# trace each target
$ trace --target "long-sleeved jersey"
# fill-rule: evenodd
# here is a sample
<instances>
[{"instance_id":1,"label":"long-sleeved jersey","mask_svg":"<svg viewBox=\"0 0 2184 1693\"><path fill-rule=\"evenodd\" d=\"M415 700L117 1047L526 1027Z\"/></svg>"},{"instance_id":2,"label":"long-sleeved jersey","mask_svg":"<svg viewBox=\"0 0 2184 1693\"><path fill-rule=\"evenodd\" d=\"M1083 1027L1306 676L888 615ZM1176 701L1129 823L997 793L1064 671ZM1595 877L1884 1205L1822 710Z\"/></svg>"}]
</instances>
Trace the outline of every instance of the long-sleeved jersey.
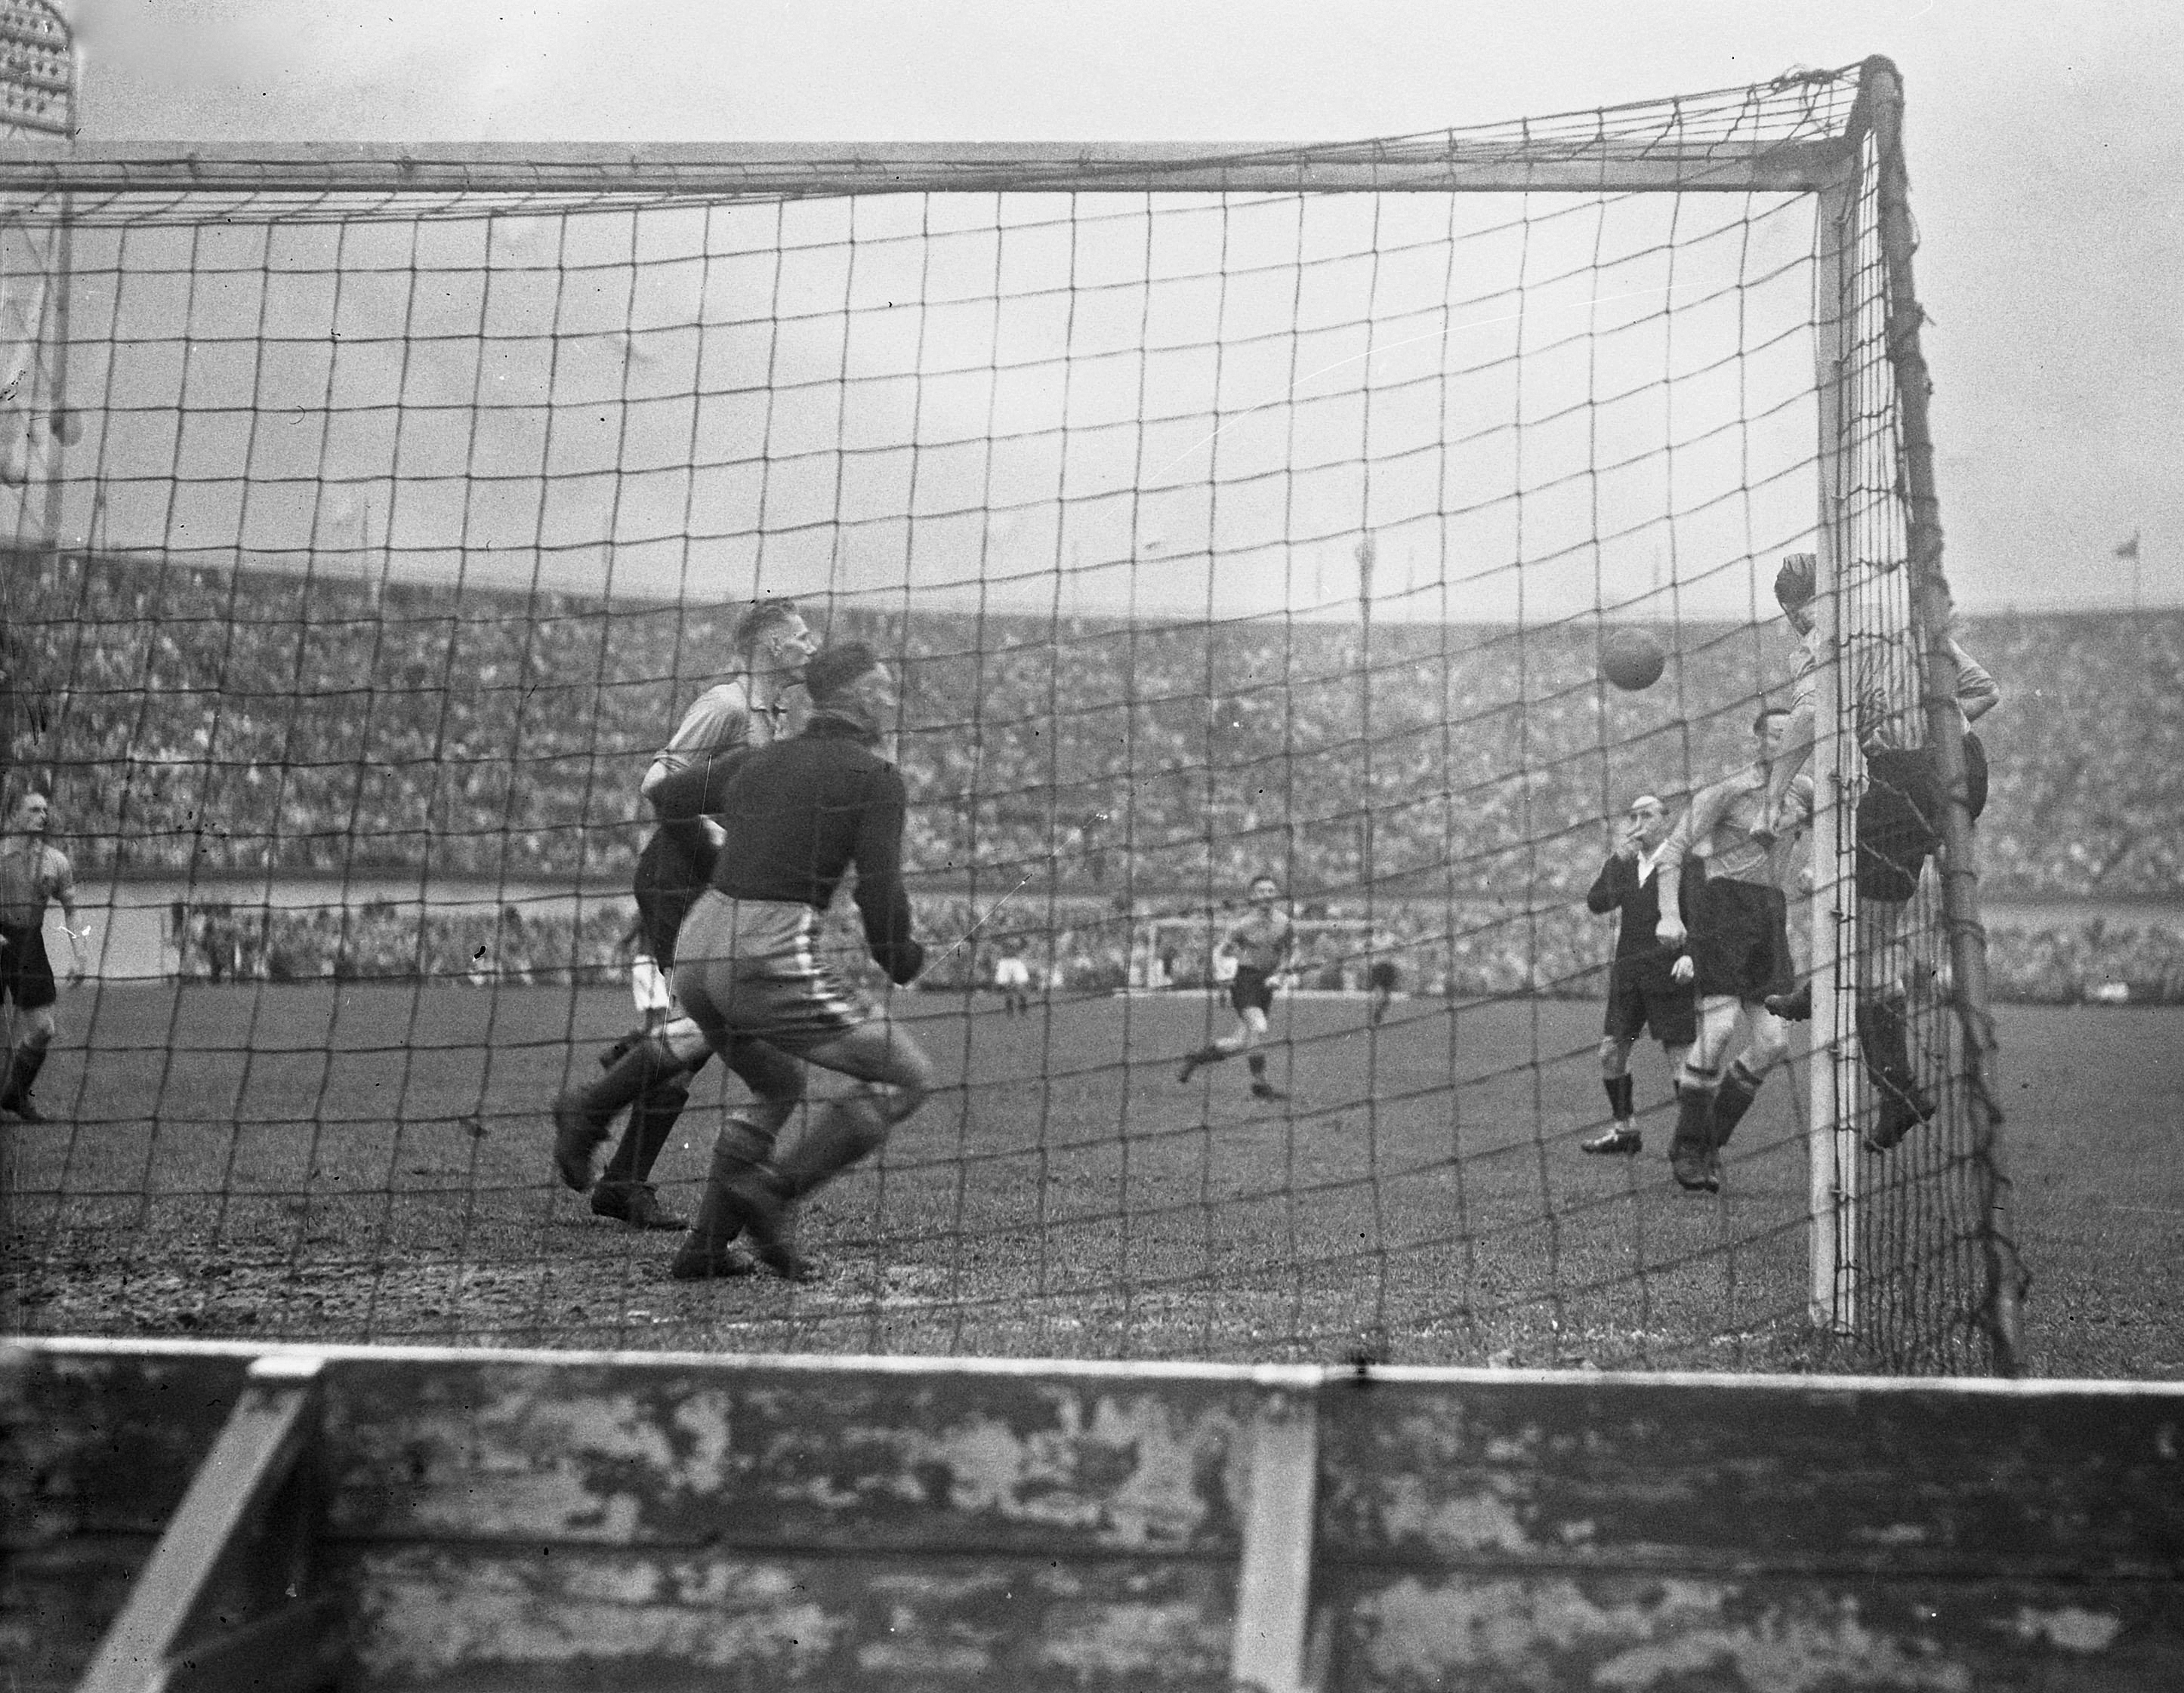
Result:
<instances>
[{"instance_id":1,"label":"long-sleeved jersey","mask_svg":"<svg viewBox=\"0 0 2184 1693\"><path fill-rule=\"evenodd\" d=\"M856 869L855 897L871 954L894 982L907 983L922 968L923 950L912 935L911 911L901 875L901 846L908 801L900 774L874 748L875 736L844 717L822 711L800 734L749 753L728 784L721 819L726 837L716 858L711 886L731 899L805 903L823 912L849 869Z\"/></svg>"},{"instance_id":2,"label":"long-sleeved jersey","mask_svg":"<svg viewBox=\"0 0 2184 1693\"><path fill-rule=\"evenodd\" d=\"M1609 855L1586 896L1587 908L1596 915L1621 912L1615 955L1618 958L1652 955L1659 945L1655 933L1659 916L1658 851L1650 860ZM1686 873L1681 884L1681 897L1686 910L1696 877ZM1689 872L1698 861L1686 857L1683 868Z\"/></svg>"}]
</instances>

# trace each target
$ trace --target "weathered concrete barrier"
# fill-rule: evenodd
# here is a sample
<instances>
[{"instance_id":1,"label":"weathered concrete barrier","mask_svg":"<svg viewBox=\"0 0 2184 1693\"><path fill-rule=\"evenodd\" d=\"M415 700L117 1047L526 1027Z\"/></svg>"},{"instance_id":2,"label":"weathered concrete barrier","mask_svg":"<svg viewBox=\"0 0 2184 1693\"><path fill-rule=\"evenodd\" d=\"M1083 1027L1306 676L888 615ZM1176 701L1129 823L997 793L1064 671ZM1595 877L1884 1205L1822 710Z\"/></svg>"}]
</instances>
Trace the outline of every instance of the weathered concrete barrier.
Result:
<instances>
[{"instance_id":1,"label":"weathered concrete barrier","mask_svg":"<svg viewBox=\"0 0 2184 1693\"><path fill-rule=\"evenodd\" d=\"M4 1353L0 1649L17 1688L667 1689L1524 1689L2170 1688L2184 1685L2184 1384L1929 1382L512 1353L46 1341Z\"/></svg>"}]
</instances>

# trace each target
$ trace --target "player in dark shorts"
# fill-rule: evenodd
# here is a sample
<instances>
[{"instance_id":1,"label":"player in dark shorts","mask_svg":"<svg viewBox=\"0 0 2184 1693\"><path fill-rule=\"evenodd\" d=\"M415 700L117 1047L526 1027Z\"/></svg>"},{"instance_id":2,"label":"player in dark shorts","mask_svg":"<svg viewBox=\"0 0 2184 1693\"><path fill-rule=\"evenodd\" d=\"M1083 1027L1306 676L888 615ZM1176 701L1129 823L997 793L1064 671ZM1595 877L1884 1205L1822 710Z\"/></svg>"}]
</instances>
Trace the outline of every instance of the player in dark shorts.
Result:
<instances>
[{"instance_id":1,"label":"player in dark shorts","mask_svg":"<svg viewBox=\"0 0 2184 1693\"><path fill-rule=\"evenodd\" d=\"M1857 1022L1862 1064L1878 1100L1878 1112L1864 1143L1875 1151L1888 1151L1935 1111L1934 1102L1919 1084L1908 1044L1909 955L1906 936L1908 908L1928 860L1940 851L1948 794L1904 665L1861 662L1852 679L1855 722L1867 780L1855 813ZM1774 582L1776 599L1800 643L1784 757L1777 764L1773 788L1778 792L1809 750L1814 732L1818 670L1824 656L1815 615L1817 567L1812 554L1786 556ZM1971 727L2000 701L1994 678L1950 634L1945 644L1957 670L1952 695L1962 716L1966 809L1974 821L1983 813L1989 774L1984 747ZM1812 1015L1808 983L1773 998L1769 1009L1796 1021Z\"/></svg>"},{"instance_id":2,"label":"player in dark shorts","mask_svg":"<svg viewBox=\"0 0 2184 1693\"><path fill-rule=\"evenodd\" d=\"M1788 714L1779 707L1761 710L1753 722L1755 756L1751 765L1701 790L1663 843L1655 872L1660 913L1655 933L1663 948L1684 951L1670 967L1676 980L1692 983L1697 999L1697 1027L1678 1079L1679 1116L1670 1155L1672 1173L1684 1189L1714 1191L1720 1186L1719 1150L1751 1106L1766 1075L1787 1054L1788 1035L1780 1018L1765 1008L1768 997L1789 992L1796 983L1781 880L1797 838L1766 830L1769 777ZM1702 844L1709 848L1706 882L1692 899L1687 930L1680 889L1685 860ZM1723 1071L1741 1016L1748 1024L1747 1044ZM1810 816L1811 783L1801 776L1790 790Z\"/></svg>"},{"instance_id":3,"label":"player in dark shorts","mask_svg":"<svg viewBox=\"0 0 2184 1693\"><path fill-rule=\"evenodd\" d=\"M1366 980L1369 996L1368 1022L1376 1027L1384 1020L1401 982L1400 970L1394 959L1382 955L1386 944L1384 940L1377 940L1374 949L1375 955L1368 966Z\"/></svg>"},{"instance_id":4,"label":"player in dark shorts","mask_svg":"<svg viewBox=\"0 0 2184 1693\"><path fill-rule=\"evenodd\" d=\"M867 644L851 642L822 651L805 671L814 714L804 732L749 755L730 784L711 884L686 919L677 943L679 998L718 1051L745 1040L855 1078L858 1089L819 1109L798 1141L777 1158L774 1144L802 1093L764 1094L726 1120L716 1140L701 1211L671 1267L678 1280L737 1273L727 1251L738 1231L746 1233L761 1263L785 1278L805 1279L812 1272L794 1243L795 1207L822 1185L873 1152L922 1105L934 1082L929 1061L900 1025L836 979L816 955L818 922L851 869L870 955L898 986L914 981L924 965L901 875L901 843L908 800L900 775L877 748L897 708L893 675Z\"/></svg>"},{"instance_id":5,"label":"player in dark shorts","mask_svg":"<svg viewBox=\"0 0 2184 1693\"><path fill-rule=\"evenodd\" d=\"M606 1072L589 1087L566 1093L555 1106L557 1166L567 1184L581 1192L589 1183L593 1212L646 1228L682 1229L688 1223L661 1209L649 1178L653 1167L688 1101L692 1083L716 1050L674 998L673 978L679 933L689 911L709 885L716 853L705 824L721 811L737 770L751 749L739 747L689 765L655 786L652 798L662 821L639 857L633 882L644 955L658 974L656 983L648 983L642 968L632 972L658 1023L616 1042L602 1060ZM801 1072L794 1062L759 1042L731 1042L725 1056L727 1066L756 1096L779 1097L801 1088ZM630 1107L628 1125L595 1183L589 1183L591 1156L624 1105Z\"/></svg>"},{"instance_id":6,"label":"player in dark shorts","mask_svg":"<svg viewBox=\"0 0 2184 1693\"><path fill-rule=\"evenodd\" d=\"M1267 1036L1278 974L1287 961L1295 942L1293 921L1279 908L1281 885L1270 875L1260 875L1250 883L1250 910L1231 927L1214 950L1217 957L1234 958L1236 968L1228 986L1228 1000L1239 1018L1236 1031L1188 1055L1180 1064L1178 1080L1186 1085L1199 1068L1245 1052L1254 1098L1276 1101L1287 1096L1268 1078L1265 1055L1260 1049Z\"/></svg>"},{"instance_id":7,"label":"player in dark shorts","mask_svg":"<svg viewBox=\"0 0 2184 1693\"><path fill-rule=\"evenodd\" d=\"M1587 896L1588 909L1598 915L1620 913L1599 1052L1603 1084L1612 1111L1610 1126L1601 1134L1580 1142L1580 1150L1595 1155L1635 1155L1642 1150L1642 1135L1636 1127L1630 1056L1635 1043L1649 1029L1663 1046L1673 1075L1680 1069L1696 1032L1696 1001L1692 984L1674 979L1673 954L1664 952L1658 938L1658 858L1670 828L1663 801L1648 793L1632 801L1620 833ZM1681 896L1686 915L1702 883L1695 860L1686 860Z\"/></svg>"},{"instance_id":8,"label":"player in dark shorts","mask_svg":"<svg viewBox=\"0 0 2184 1693\"><path fill-rule=\"evenodd\" d=\"M58 1029L55 1011L59 994L42 932L48 902L59 905L70 937L72 954L71 987L86 975L82 933L77 930L72 867L67 855L46 843L52 807L45 794L27 789L8 808L0 835L0 1000L12 1007L16 1027L3 1082L0 1082L0 1110L32 1124L47 1121L32 1098L32 1089Z\"/></svg>"}]
</instances>

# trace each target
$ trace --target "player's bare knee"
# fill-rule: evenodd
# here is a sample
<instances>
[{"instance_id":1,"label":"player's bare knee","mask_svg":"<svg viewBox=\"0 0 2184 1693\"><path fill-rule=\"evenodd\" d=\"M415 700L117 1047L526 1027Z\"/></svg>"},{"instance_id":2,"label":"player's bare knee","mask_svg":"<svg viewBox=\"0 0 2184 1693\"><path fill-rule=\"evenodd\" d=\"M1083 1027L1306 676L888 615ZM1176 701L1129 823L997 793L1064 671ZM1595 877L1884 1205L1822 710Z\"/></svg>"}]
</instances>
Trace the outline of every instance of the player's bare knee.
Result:
<instances>
[{"instance_id":1,"label":"player's bare knee","mask_svg":"<svg viewBox=\"0 0 2184 1693\"><path fill-rule=\"evenodd\" d=\"M1598 1050L1602 1074L1604 1079L1613 1080L1628 1072L1630 1044L1613 1036L1607 1036L1602 1040Z\"/></svg>"},{"instance_id":2,"label":"player's bare knee","mask_svg":"<svg viewBox=\"0 0 2184 1693\"><path fill-rule=\"evenodd\" d=\"M1787 1056L1790 1044L1787 1027L1781 1019L1763 1011L1753 1014L1750 1041L1741 1061L1755 1077L1763 1077Z\"/></svg>"},{"instance_id":3,"label":"player's bare knee","mask_svg":"<svg viewBox=\"0 0 2184 1693\"><path fill-rule=\"evenodd\" d=\"M873 1087L883 1101L890 1124L905 1120L921 1108L933 1091L936 1080L929 1061L921 1050L904 1041L899 1061L886 1077L877 1080Z\"/></svg>"},{"instance_id":4,"label":"player's bare knee","mask_svg":"<svg viewBox=\"0 0 2184 1693\"><path fill-rule=\"evenodd\" d=\"M693 1018L684 1016L671 1020L659 1031L656 1038L671 1055L679 1062L688 1065L710 1049L710 1043L705 1032Z\"/></svg>"},{"instance_id":5,"label":"player's bare knee","mask_svg":"<svg viewBox=\"0 0 2184 1693\"><path fill-rule=\"evenodd\" d=\"M24 1030L18 1043L24 1048L34 1051L42 1051L51 1044L57 1033L57 1024L50 1009L40 1008L25 1013Z\"/></svg>"}]
</instances>

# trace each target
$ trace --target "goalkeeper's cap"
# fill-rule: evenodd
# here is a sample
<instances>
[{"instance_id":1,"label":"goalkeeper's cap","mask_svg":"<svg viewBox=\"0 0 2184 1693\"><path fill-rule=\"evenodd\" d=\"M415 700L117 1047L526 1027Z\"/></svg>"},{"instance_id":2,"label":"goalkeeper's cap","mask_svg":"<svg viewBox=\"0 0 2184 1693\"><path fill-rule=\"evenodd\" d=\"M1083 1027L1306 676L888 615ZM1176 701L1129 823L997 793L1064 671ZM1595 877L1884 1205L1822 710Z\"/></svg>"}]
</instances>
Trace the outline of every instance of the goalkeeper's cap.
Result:
<instances>
[{"instance_id":1,"label":"goalkeeper's cap","mask_svg":"<svg viewBox=\"0 0 2184 1693\"><path fill-rule=\"evenodd\" d=\"M1775 580L1774 593L1779 604L1785 611L1793 611L1809 603L1816 597L1816 559L1814 554L1801 553L1785 555Z\"/></svg>"}]
</instances>

